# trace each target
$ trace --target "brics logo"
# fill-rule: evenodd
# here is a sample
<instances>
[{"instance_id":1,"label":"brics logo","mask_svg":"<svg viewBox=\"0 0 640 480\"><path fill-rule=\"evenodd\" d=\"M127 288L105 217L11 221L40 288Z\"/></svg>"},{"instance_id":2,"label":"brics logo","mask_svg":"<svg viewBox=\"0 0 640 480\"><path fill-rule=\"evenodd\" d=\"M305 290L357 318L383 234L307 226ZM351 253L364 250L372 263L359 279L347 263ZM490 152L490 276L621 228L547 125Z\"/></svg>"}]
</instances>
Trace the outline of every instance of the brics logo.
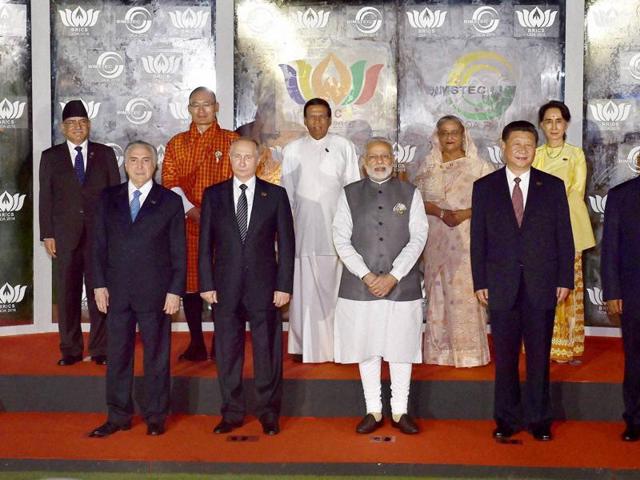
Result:
<instances>
[{"instance_id":1,"label":"brics logo","mask_svg":"<svg viewBox=\"0 0 640 480\"><path fill-rule=\"evenodd\" d=\"M535 8L531 10L523 9L516 12L519 24L523 27L533 29L546 28L550 27L554 24L558 11L553 11L549 8L543 12L537 5Z\"/></svg>"},{"instance_id":2,"label":"brics logo","mask_svg":"<svg viewBox=\"0 0 640 480\"><path fill-rule=\"evenodd\" d=\"M15 125L16 121L20 119L23 115L26 102L22 102L18 100L12 102L5 97L0 103L0 127L11 127Z\"/></svg>"},{"instance_id":3,"label":"brics logo","mask_svg":"<svg viewBox=\"0 0 640 480\"><path fill-rule=\"evenodd\" d=\"M307 8L307 10L303 12L299 9L296 13L295 19L299 28L302 29L322 29L326 27L329 21L330 11L320 10L316 11L312 8Z\"/></svg>"},{"instance_id":4,"label":"brics logo","mask_svg":"<svg viewBox=\"0 0 640 480\"><path fill-rule=\"evenodd\" d=\"M406 12L410 26L414 29L436 29L442 27L446 19L447 11L437 10L433 11L427 7L420 11L412 10Z\"/></svg>"},{"instance_id":5,"label":"brics logo","mask_svg":"<svg viewBox=\"0 0 640 480\"><path fill-rule=\"evenodd\" d=\"M10 194L5 190L0 196L0 222L14 221L16 212L20 211L23 207L26 196L26 194L14 193L16 194Z\"/></svg>"},{"instance_id":6,"label":"brics logo","mask_svg":"<svg viewBox=\"0 0 640 480\"><path fill-rule=\"evenodd\" d=\"M100 10L89 9L85 11L82 7L78 6L73 10L70 9L58 10L62 22L65 27L80 29L81 28L93 27L97 22Z\"/></svg>"},{"instance_id":7,"label":"brics logo","mask_svg":"<svg viewBox=\"0 0 640 480\"><path fill-rule=\"evenodd\" d=\"M362 105L368 102L374 95L378 82L380 72L384 66L383 64L375 64L366 69L366 60L359 60L349 67L333 53L329 53L319 64L314 67L305 60L295 60L295 66L287 64L280 64L279 66L283 72L285 85L290 97L295 103L302 105L309 99L317 97L329 100L335 105L347 106L352 104L357 105Z\"/></svg>"},{"instance_id":8,"label":"brics logo","mask_svg":"<svg viewBox=\"0 0 640 480\"><path fill-rule=\"evenodd\" d=\"M176 10L178 11L169 12L169 16L174 27L181 29L202 29L205 25L208 18L209 12L202 10L195 12L190 8L183 11Z\"/></svg>"},{"instance_id":9,"label":"brics logo","mask_svg":"<svg viewBox=\"0 0 640 480\"><path fill-rule=\"evenodd\" d=\"M17 285L13 286L7 283L5 283L0 289L0 313L9 313L16 312L16 304L20 303L24 298L27 287L26 285Z\"/></svg>"}]
</instances>

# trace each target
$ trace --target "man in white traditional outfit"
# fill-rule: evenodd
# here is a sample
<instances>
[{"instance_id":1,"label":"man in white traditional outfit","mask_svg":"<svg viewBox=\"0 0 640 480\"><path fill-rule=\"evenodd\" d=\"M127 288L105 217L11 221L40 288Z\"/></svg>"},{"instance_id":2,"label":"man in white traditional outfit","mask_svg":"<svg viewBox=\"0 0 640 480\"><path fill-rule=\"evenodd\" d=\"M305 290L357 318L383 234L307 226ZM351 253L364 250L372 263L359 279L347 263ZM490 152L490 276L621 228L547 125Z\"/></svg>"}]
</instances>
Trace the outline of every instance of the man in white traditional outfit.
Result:
<instances>
[{"instance_id":1,"label":"man in white traditional outfit","mask_svg":"<svg viewBox=\"0 0 640 480\"><path fill-rule=\"evenodd\" d=\"M313 98L304 105L304 122L309 134L288 144L283 150L282 185L287 191L293 211L296 239L296 251L293 292L289 313L288 352L294 355L294 360L308 362L325 362L334 360L333 343L334 316L342 267L333 244L331 228L339 196L344 186L360 179L360 174L355 146L348 139L328 132L331 122L331 107L324 99Z\"/></svg>"},{"instance_id":2,"label":"man in white traditional outfit","mask_svg":"<svg viewBox=\"0 0 640 480\"><path fill-rule=\"evenodd\" d=\"M392 426L407 434L419 433L418 426L407 413L412 363L421 363L422 295L418 263L428 235L428 222L420 193L413 185L393 177L393 154L391 144L385 140L372 140L367 145L364 157L364 166L369 177L345 187L339 201L333 224L333 236L336 249L346 268L342 274L335 316L335 360L339 363L358 363L365 397L367 413L355 428L357 433L370 434L383 424L380 380L382 359L389 362L391 382L391 398Z\"/></svg>"}]
</instances>

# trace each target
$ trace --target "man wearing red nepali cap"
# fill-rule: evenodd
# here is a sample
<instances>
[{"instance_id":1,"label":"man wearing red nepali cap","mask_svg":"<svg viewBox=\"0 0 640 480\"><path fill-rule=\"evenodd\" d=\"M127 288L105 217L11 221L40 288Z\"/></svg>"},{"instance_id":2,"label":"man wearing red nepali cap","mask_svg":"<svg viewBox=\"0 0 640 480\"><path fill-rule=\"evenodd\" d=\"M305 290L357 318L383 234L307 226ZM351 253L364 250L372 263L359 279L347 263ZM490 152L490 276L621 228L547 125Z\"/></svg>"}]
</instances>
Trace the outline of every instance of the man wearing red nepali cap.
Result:
<instances>
[{"instance_id":1,"label":"man wearing red nepali cap","mask_svg":"<svg viewBox=\"0 0 640 480\"><path fill-rule=\"evenodd\" d=\"M40 190L39 195L39 215L40 237L47 252L54 260L61 357L57 364L61 366L71 365L83 359L83 340L81 328L82 277L90 277L90 235L96 205L103 189L108 186L119 184L120 179L116 157L112 149L105 145L89 141L90 121L85 107L80 100L71 100L63 108L61 129L66 141L42 152L39 173ZM91 326L88 351L94 362L102 365L106 364L106 333L103 314L98 311L92 290L86 288Z\"/></svg>"}]
</instances>

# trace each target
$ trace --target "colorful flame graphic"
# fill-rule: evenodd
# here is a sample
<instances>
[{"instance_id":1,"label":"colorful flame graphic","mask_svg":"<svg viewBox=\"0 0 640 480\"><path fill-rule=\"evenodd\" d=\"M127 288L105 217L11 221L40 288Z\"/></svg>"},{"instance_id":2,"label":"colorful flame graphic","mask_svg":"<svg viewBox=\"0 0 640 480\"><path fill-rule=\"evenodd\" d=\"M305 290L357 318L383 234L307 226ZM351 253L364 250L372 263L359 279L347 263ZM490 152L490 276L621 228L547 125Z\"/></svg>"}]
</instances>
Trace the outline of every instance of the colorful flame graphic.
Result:
<instances>
[{"instance_id":1,"label":"colorful flame graphic","mask_svg":"<svg viewBox=\"0 0 640 480\"><path fill-rule=\"evenodd\" d=\"M329 53L315 68L305 60L295 60L295 67L286 63L279 65L283 73L286 88L292 100L301 105L311 98L318 97L326 99L336 105L361 105L367 103L374 95L378 81L380 72L384 66L383 64L376 64L366 69L366 60L359 60L349 67L333 53Z\"/></svg>"}]
</instances>

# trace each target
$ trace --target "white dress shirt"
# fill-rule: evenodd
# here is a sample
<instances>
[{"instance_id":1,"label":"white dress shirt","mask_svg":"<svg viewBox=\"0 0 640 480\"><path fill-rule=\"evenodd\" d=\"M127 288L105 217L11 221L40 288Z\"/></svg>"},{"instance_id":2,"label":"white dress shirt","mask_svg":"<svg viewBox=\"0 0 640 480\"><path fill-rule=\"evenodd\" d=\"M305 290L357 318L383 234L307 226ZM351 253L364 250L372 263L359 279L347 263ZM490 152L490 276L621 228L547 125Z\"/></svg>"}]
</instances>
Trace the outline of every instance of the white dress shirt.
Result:
<instances>
[{"instance_id":1,"label":"white dress shirt","mask_svg":"<svg viewBox=\"0 0 640 480\"><path fill-rule=\"evenodd\" d=\"M531 170L529 169L528 171L518 176L521 180L519 185L523 195L523 208L525 208L527 200L529 185L530 176ZM507 166L505 169L509 188L510 196L512 196L515 185L514 179L517 177Z\"/></svg>"},{"instance_id":2,"label":"white dress shirt","mask_svg":"<svg viewBox=\"0 0 640 480\"><path fill-rule=\"evenodd\" d=\"M82 151L85 173L87 168L88 150L88 139L78 145L76 145L69 141L66 142L69 150L72 165L75 169L75 159L78 153L75 149L79 145L82 149Z\"/></svg>"},{"instance_id":3,"label":"white dress shirt","mask_svg":"<svg viewBox=\"0 0 640 480\"><path fill-rule=\"evenodd\" d=\"M251 215L256 183L256 177L254 176L250 179L244 182L242 182L234 176L233 179L233 187L234 209L234 214L237 210L238 201L242 192L240 185L244 183L247 187L245 191L247 199L247 203L248 207L247 212L247 227L249 226L250 222Z\"/></svg>"},{"instance_id":4,"label":"white dress shirt","mask_svg":"<svg viewBox=\"0 0 640 480\"><path fill-rule=\"evenodd\" d=\"M133 192L138 189L141 193L139 198L140 206L141 207L146 199L153 185L153 181L151 179L139 188L138 188L130 181L128 181L128 191L129 205L133 199Z\"/></svg>"}]
</instances>

